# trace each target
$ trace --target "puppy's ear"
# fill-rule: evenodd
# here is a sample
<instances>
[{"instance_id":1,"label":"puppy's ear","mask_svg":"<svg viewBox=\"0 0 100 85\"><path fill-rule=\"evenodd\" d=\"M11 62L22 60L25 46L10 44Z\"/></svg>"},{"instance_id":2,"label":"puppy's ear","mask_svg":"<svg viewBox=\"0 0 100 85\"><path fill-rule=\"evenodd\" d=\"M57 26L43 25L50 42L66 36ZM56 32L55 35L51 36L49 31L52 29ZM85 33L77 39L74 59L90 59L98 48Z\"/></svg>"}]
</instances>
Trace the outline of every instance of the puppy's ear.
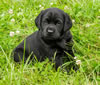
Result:
<instances>
[{"instance_id":1,"label":"puppy's ear","mask_svg":"<svg viewBox=\"0 0 100 85\"><path fill-rule=\"evenodd\" d=\"M66 12L64 15L64 20L65 18L64 23L64 32L65 32L71 28L72 26L72 22L68 14Z\"/></svg>"},{"instance_id":2,"label":"puppy's ear","mask_svg":"<svg viewBox=\"0 0 100 85\"><path fill-rule=\"evenodd\" d=\"M45 10L41 11L41 13L36 17L35 22L36 25L39 29L40 31L41 27L41 23L42 17L44 11Z\"/></svg>"}]
</instances>

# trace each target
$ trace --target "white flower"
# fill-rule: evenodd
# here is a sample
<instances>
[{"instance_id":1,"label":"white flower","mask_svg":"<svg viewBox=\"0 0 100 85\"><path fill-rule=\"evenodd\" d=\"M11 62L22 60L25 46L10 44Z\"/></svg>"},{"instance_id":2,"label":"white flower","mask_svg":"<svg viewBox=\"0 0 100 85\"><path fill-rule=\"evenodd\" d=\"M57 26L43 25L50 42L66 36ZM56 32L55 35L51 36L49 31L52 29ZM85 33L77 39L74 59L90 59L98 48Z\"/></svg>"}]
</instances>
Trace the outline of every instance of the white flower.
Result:
<instances>
[{"instance_id":1,"label":"white flower","mask_svg":"<svg viewBox=\"0 0 100 85\"><path fill-rule=\"evenodd\" d=\"M20 12L16 15L18 16L23 15L23 14L24 13Z\"/></svg>"},{"instance_id":2,"label":"white flower","mask_svg":"<svg viewBox=\"0 0 100 85\"><path fill-rule=\"evenodd\" d=\"M100 16L97 16L98 19L100 19Z\"/></svg>"},{"instance_id":3,"label":"white flower","mask_svg":"<svg viewBox=\"0 0 100 85\"><path fill-rule=\"evenodd\" d=\"M73 18L72 22L75 23L75 20Z\"/></svg>"},{"instance_id":4,"label":"white flower","mask_svg":"<svg viewBox=\"0 0 100 85\"><path fill-rule=\"evenodd\" d=\"M23 12L23 9L19 8L19 10Z\"/></svg>"},{"instance_id":5,"label":"white flower","mask_svg":"<svg viewBox=\"0 0 100 85\"><path fill-rule=\"evenodd\" d=\"M43 8L45 7L41 7L41 10L45 9Z\"/></svg>"},{"instance_id":6,"label":"white flower","mask_svg":"<svg viewBox=\"0 0 100 85\"><path fill-rule=\"evenodd\" d=\"M70 8L67 6L64 7L65 10Z\"/></svg>"},{"instance_id":7,"label":"white flower","mask_svg":"<svg viewBox=\"0 0 100 85\"><path fill-rule=\"evenodd\" d=\"M15 19L13 18L12 17L11 22L15 22Z\"/></svg>"},{"instance_id":8,"label":"white flower","mask_svg":"<svg viewBox=\"0 0 100 85\"><path fill-rule=\"evenodd\" d=\"M13 14L13 10L11 9L9 9L8 13L11 14Z\"/></svg>"},{"instance_id":9,"label":"white flower","mask_svg":"<svg viewBox=\"0 0 100 85\"><path fill-rule=\"evenodd\" d=\"M21 32L17 30L16 33L17 34L19 34Z\"/></svg>"},{"instance_id":10,"label":"white flower","mask_svg":"<svg viewBox=\"0 0 100 85\"><path fill-rule=\"evenodd\" d=\"M81 63L81 60L77 60L76 63L78 65L82 64Z\"/></svg>"},{"instance_id":11,"label":"white flower","mask_svg":"<svg viewBox=\"0 0 100 85\"><path fill-rule=\"evenodd\" d=\"M39 7L42 7L40 4Z\"/></svg>"},{"instance_id":12,"label":"white flower","mask_svg":"<svg viewBox=\"0 0 100 85\"><path fill-rule=\"evenodd\" d=\"M14 36L14 32L10 32L10 36L13 37Z\"/></svg>"},{"instance_id":13,"label":"white flower","mask_svg":"<svg viewBox=\"0 0 100 85\"><path fill-rule=\"evenodd\" d=\"M90 24L86 24L86 27L90 27Z\"/></svg>"},{"instance_id":14,"label":"white flower","mask_svg":"<svg viewBox=\"0 0 100 85\"><path fill-rule=\"evenodd\" d=\"M77 58L75 55L74 59L76 60Z\"/></svg>"},{"instance_id":15,"label":"white flower","mask_svg":"<svg viewBox=\"0 0 100 85\"><path fill-rule=\"evenodd\" d=\"M21 10L21 8L18 9Z\"/></svg>"},{"instance_id":16,"label":"white flower","mask_svg":"<svg viewBox=\"0 0 100 85\"><path fill-rule=\"evenodd\" d=\"M50 3L50 5L53 5L53 3Z\"/></svg>"}]
</instances>

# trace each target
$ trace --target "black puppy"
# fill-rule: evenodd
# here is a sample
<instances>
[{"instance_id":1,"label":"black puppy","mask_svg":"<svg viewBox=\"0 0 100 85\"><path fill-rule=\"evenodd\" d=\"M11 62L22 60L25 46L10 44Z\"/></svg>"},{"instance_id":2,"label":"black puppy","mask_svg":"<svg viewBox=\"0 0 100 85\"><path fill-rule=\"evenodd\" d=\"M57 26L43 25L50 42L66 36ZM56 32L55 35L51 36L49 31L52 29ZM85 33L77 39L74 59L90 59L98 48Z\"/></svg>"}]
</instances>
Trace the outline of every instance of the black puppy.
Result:
<instances>
[{"instance_id":1,"label":"black puppy","mask_svg":"<svg viewBox=\"0 0 100 85\"><path fill-rule=\"evenodd\" d=\"M47 58L49 58L51 61L54 57L55 52L56 53L55 60L54 60L56 68L56 69L64 63L66 57L66 62L72 60L70 61L74 61L74 55L72 49L73 44L71 43L73 43L72 38L72 36L70 32L70 28L72 27L72 22L68 14L61 10L57 8L51 8L44 10L39 14L35 20L36 26L37 26L39 30L29 36L21 43L14 49L13 53L14 61L19 62L22 60L23 60L23 56L25 62L30 55L32 60L33 57L34 59L34 54L37 58L37 60L42 61L46 59ZM76 65L72 64L73 68L75 68Z\"/></svg>"}]
</instances>

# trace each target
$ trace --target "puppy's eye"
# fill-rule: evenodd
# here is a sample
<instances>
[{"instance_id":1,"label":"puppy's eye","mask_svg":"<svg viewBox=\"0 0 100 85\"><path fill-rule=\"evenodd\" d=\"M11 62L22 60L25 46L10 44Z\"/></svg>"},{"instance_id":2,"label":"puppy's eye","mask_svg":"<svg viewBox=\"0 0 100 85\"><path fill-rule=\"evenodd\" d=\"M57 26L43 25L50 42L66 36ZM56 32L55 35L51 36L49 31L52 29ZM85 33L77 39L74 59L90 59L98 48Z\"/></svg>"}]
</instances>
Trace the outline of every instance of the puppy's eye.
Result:
<instances>
[{"instance_id":1,"label":"puppy's eye","mask_svg":"<svg viewBox=\"0 0 100 85\"><path fill-rule=\"evenodd\" d=\"M61 24L60 20L58 23L57 21L57 24Z\"/></svg>"},{"instance_id":2,"label":"puppy's eye","mask_svg":"<svg viewBox=\"0 0 100 85\"><path fill-rule=\"evenodd\" d=\"M45 20L44 23L47 24L49 23Z\"/></svg>"},{"instance_id":3,"label":"puppy's eye","mask_svg":"<svg viewBox=\"0 0 100 85\"><path fill-rule=\"evenodd\" d=\"M49 19L45 19L43 22L46 24L49 24Z\"/></svg>"},{"instance_id":4,"label":"puppy's eye","mask_svg":"<svg viewBox=\"0 0 100 85\"><path fill-rule=\"evenodd\" d=\"M60 21L56 21L55 24L58 25L62 23Z\"/></svg>"}]
</instances>

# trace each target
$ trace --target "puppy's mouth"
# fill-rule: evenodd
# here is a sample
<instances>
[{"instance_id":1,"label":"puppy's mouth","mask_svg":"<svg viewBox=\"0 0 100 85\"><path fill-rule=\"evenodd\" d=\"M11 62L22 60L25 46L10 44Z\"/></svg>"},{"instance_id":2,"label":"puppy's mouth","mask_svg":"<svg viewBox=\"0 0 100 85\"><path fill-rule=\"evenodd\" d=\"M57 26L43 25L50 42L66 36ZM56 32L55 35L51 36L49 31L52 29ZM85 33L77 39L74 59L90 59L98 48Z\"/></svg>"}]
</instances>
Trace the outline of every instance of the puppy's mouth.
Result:
<instances>
[{"instance_id":1,"label":"puppy's mouth","mask_svg":"<svg viewBox=\"0 0 100 85\"><path fill-rule=\"evenodd\" d=\"M48 40L57 40L59 38L57 37L53 34L48 34L47 32L44 36L43 34L43 39Z\"/></svg>"}]
</instances>

